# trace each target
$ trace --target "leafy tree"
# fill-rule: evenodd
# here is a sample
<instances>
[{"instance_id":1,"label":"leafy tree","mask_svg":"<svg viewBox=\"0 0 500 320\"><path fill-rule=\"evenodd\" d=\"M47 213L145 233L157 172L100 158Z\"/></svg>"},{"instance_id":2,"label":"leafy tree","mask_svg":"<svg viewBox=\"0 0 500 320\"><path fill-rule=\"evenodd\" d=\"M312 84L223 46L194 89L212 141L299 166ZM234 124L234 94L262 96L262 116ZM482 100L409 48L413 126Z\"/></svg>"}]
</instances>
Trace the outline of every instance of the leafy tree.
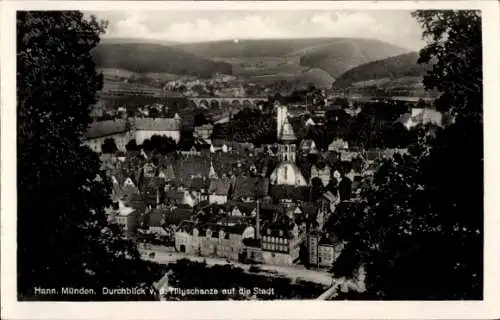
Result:
<instances>
[{"instance_id":1,"label":"leafy tree","mask_svg":"<svg viewBox=\"0 0 500 320\"><path fill-rule=\"evenodd\" d=\"M339 214L335 230L339 237L348 242L349 252L355 251L360 264L364 264L367 272L366 285L371 299L482 299L483 241L483 176L481 19L478 11L415 11L414 15L424 28L424 36L430 40L429 44L421 50L419 62L425 63L435 59L435 64L423 79L427 89L437 89L441 94L435 103L440 110L450 112L456 121L443 130L420 130L418 147L408 156L396 155L393 160L385 162L374 176L373 187L364 189L362 202L358 206ZM467 173L460 176L460 183L457 182L457 174L465 169Z\"/></svg>"},{"instance_id":2,"label":"leafy tree","mask_svg":"<svg viewBox=\"0 0 500 320\"><path fill-rule=\"evenodd\" d=\"M160 113L158 109L154 107L151 107L149 110L149 116L153 118L157 118L160 117Z\"/></svg>"},{"instance_id":3,"label":"leafy tree","mask_svg":"<svg viewBox=\"0 0 500 320\"><path fill-rule=\"evenodd\" d=\"M315 201L317 200L323 195L324 191L324 187L322 182L320 178L316 177L315 177L311 180L310 201Z\"/></svg>"},{"instance_id":4,"label":"leafy tree","mask_svg":"<svg viewBox=\"0 0 500 320\"><path fill-rule=\"evenodd\" d=\"M145 151L146 153L150 153L149 152L153 151L153 145L151 143L150 139L145 139L142 144L141 149Z\"/></svg>"},{"instance_id":5,"label":"leafy tree","mask_svg":"<svg viewBox=\"0 0 500 320\"><path fill-rule=\"evenodd\" d=\"M199 111L195 114L194 119L194 125L195 127L200 126L205 124L209 124L210 122L207 118L203 111Z\"/></svg>"},{"instance_id":6,"label":"leafy tree","mask_svg":"<svg viewBox=\"0 0 500 320\"><path fill-rule=\"evenodd\" d=\"M129 151L138 151L139 149L139 148L135 139L133 139L129 141L126 146L126 150Z\"/></svg>"},{"instance_id":7,"label":"leafy tree","mask_svg":"<svg viewBox=\"0 0 500 320\"><path fill-rule=\"evenodd\" d=\"M300 245L299 252L299 258L302 263L307 269L310 267L309 254L307 247L304 243Z\"/></svg>"},{"instance_id":8,"label":"leafy tree","mask_svg":"<svg viewBox=\"0 0 500 320\"><path fill-rule=\"evenodd\" d=\"M175 152L177 148L176 142L170 137L154 135L150 138L151 149L156 151L164 155L168 153Z\"/></svg>"},{"instance_id":9,"label":"leafy tree","mask_svg":"<svg viewBox=\"0 0 500 320\"><path fill-rule=\"evenodd\" d=\"M118 150L114 139L112 138L107 138L109 139L105 139L104 143L102 144L101 149L102 153L107 154L113 154L117 152Z\"/></svg>"},{"instance_id":10,"label":"leafy tree","mask_svg":"<svg viewBox=\"0 0 500 320\"><path fill-rule=\"evenodd\" d=\"M18 296L20 300L68 300L151 299L150 295L138 296L102 296L102 287L148 287L159 276L157 271L143 261L132 243L121 239L118 230L107 226L103 208L110 206L111 183L104 173L99 171L100 163L97 155L88 148L82 146L81 138L90 123L90 106L96 102L96 93L102 86L102 76L97 74L90 52L99 43L99 35L105 30L105 24L93 18L86 19L81 12L49 11L39 12L20 10L17 14L17 43L18 153L18 221L17 238ZM74 287L94 288L96 295L46 296L35 295L34 287L51 288Z\"/></svg>"},{"instance_id":11,"label":"leafy tree","mask_svg":"<svg viewBox=\"0 0 500 320\"><path fill-rule=\"evenodd\" d=\"M227 125L215 125L212 135L212 139L224 139L242 142L250 142L257 145L266 144L271 144L276 142L276 122L274 118L264 114L259 110L252 108L245 108L236 114Z\"/></svg>"}]
</instances>

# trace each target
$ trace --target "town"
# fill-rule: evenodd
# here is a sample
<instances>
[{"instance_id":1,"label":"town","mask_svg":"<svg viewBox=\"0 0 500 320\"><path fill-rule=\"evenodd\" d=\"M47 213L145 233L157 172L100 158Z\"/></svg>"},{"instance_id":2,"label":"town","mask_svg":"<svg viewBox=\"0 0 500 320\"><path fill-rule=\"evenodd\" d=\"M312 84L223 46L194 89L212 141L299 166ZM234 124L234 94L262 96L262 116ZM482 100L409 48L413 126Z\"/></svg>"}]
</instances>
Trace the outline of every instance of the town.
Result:
<instances>
[{"instance_id":1,"label":"town","mask_svg":"<svg viewBox=\"0 0 500 320\"><path fill-rule=\"evenodd\" d=\"M132 239L142 248L149 248L153 258L156 250L181 253L185 256L213 257L241 263L292 266L300 265L310 269L329 271L344 245L331 230L338 208L358 200L363 183L368 183L384 159L408 154L411 140L402 138L419 125L443 126L443 116L422 99L409 98L405 101L390 99L348 99L331 90L313 90L311 103L288 103L269 98L222 97L202 98L176 94L171 97L166 93L155 102L152 95L148 105L131 104L135 109L131 113L126 101L122 105L114 104L98 114L87 133L84 143L100 155L103 169L112 181L113 206L107 209L108 222L122 225L125 237ZM380 127L400 128L402 141L379 141L365 148L347 129L333 137L328 129L329 123L342 121L354 127L365 115L383 123ZM239 121L250 127L253 120L272 119L262 124L264 140L249 134L247 139L237 133L221 136L222 129ZM109 93L105 96L133 97L148 97L148 92L129 91ZM400 113L388 116L370 113L374 107L381 110L386 104ZM103 120L102 113L107 113L108 120ZM376 128L367 128L375 134ZM174 112L168 109L173 104Z\"/></svg>"}]
</instances>

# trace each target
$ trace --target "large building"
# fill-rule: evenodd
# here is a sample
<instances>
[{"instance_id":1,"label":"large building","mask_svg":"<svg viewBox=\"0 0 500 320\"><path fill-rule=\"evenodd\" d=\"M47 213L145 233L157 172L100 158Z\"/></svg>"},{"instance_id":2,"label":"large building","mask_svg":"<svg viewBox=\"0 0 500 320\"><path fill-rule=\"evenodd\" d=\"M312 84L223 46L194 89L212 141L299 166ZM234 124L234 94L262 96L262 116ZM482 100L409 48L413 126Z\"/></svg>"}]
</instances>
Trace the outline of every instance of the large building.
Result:
<instances>
[{"instance_id":1,"label":"large building","mask_svg":"<svg viewBox=\"0 0 500 320\"><path fill-rule=\"evenodd\" d=\"M177 114L175 118L135 118L133 126L135 131L135 137L137 144L142 144L144 140L149 139L155 135L164 136L172 138L177 144L180 140L181 120Z\"/></svg>"},{"instance_id":2,"label":"large building","mask_svg":"<svg viewBox=\"0 0 500 320\"><path fill-rule=\"evenodd\" d=\"M278 149L278 156L280 160L280 164L275 169L272 173L270 178L271 184L276 185L303 186L307 186L307 182L303 175L295 163L296 155L296 137L288 118L287 108L284 106L278 106L277 111L277 136L279 142Z\"/></svg>"},{"instance_id":3,"label":"large building","mask_svg":"<svg viewBox=\"0 0 500 320\"><path fill-rule=\"evenodd\" d=\"M226 225L211 223L199 223L188 221L184 221L175 233L175 246L178 251L201 256L215 256L223 258L227 258L233 260L238 260L241 247L242 249L244 239L255 237L255 231L254 227L244 224Z\"/></svg>"},{"instance_id":4,"label":"large building","mask_svg":"<svg viewBox=\"0 0 500 320\"><path fill-rule=\"evenodd\" d=\"M432 125L443 126L443 116L440 112L430 108L412 108L410 113L406 113L401 116L397 121L403 124L408 130L419 125L434 124Z\"/></svg>"},{"instance_id":5,"label":"large building","mask_svg":"<svg viewBox=\"0 0 500 320\"><path fill-rule=\"evenodd\" d=\"M119 151L125 151L125 147L129 140L134 138L127 121L122 119L117 120L113 120L93 122L88 129L83 138L83 144L87 146L95 152L100 153L102 145L106 139L113 139Z\"/></svg>"},{"instance_id":6,"label":"large building","mask_svg":"<svg viewBox=\"0 0 500 320\"><path fill-rule=\"evenodd\" d=\"M119 201L114 203L112 208L109 208L106 210L107 220L109 223L113 223L119 225L123 231L123 235L127 238L132 238L135 233L137 228L138 214L137 210L131 207L125 205L124 201Z\"/></svg>"},{"instance_id":7,"label":"large building","mask_svg":"<svg viewBox=\"0 0 500 320\"><path fill-rule=\"evenodd\" d=\"M93 122L83 137L83 144L86 145L95 152L100 153L102 145L106 139L114 139L116 146L119 151L125 151L127 143L134 138L138 144L142 144L144 140L149 139L155 135L170 137L177 143L180 141L181 119L177 114L174 118L133 118L128 120L122 119Z\"/></svg>"}]
</instances>

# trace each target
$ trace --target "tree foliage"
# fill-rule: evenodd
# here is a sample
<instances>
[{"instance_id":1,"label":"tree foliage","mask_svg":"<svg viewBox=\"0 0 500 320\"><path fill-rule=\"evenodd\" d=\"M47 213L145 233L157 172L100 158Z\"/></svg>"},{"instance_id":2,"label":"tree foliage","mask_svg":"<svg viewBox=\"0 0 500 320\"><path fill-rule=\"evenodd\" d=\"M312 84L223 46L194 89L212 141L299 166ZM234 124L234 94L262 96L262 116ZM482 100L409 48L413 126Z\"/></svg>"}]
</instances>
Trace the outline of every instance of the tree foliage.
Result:
<instances>
[{"instance_id":1,"label":"tree foliage","mask_svg":"<svg viewBox=\"0 0 500 320\"><path fill-rule=\"evenodd\" d=\"M113 154L117 152L118 150L114 139L112 138L107 138L109 139L105 139L104 143L102 144L101 149L102 153L107 154Z\"/></svg>"},{"instance_id":2,"label":"tree foliage","mask_svg":"<svg viewBox=\"0 0 500 320\"><path fill-rule=\"evenodd\" d=\"M129 151L138 151L139 149L139 148L135 139L132 139L131 141L130 139L126 146L126 150Z\"/></svg>"},{"instance_id":3,"label":"tree foliage","mask_svg":"<svg viewBox=\"0 0 500 320\"><path fill-rule=\"evenodd\" d=\"M149 149L153 151L157 152L163 155L174 152L177 150L177 146L175 140L174 140L170 137L163 136L157 135L153 135L149 141L150 145L149 144Z\"/></svg>"},{"instance_id":4,"label":"tree foliage","mask_svg":"<svg viewBox=\"0 0 500 320\"><path fill-rule=\"evenodd\" d=\"M256 145L267 144L271 144L276 142L276 122L275 118L265 114L256 109L245 108L236 114L229 123L222 125L216 125L213 130L212 139L223 139L241 142L250 142Z\"/></svg>"},{"instance_id":5,"label":"tree foliage","mask_svg":"<svg viewBox=\"0 0 500 320\"><path fill-rule=\"evenodd\" d=\"M454 117L454 122L442 130L419 130L418 147L408 156L397 156L383 164L376 174L372 185L363 191L363 201L353 208L338 212L338 219L333 228L341 239L347 241L350 248L334 267L345 274L342 266L364 264L367 272L366 285L371 299L482 299L483 241L483 175L481 21L479 13L472 11L418 11L413 14L424 28L424 36L431 41L421 50L419 62L425 63L435 58L435 64L423 81L428 89L437 88L441 93L435 104L443 111L449 111Z\"/></svg>"},{"instance_id":6,"label":"tree foliage","mask_svg":"<svg viewBox=\"0 0 500 320\"><path fill-rule=\"evenodd\" d=\"M81 138L90 123L90 110L96 99L96 93L102 86L102 76L97 74L90 52L99 43L99 35L104 32L105 24L93 18L86 19L81 12L48 11L42 12L19 11L17 15L17 26L18 170L18 261L18 285L19 299L84 300L115 299L146 299L152 296L102 296L102 288L148 286L158 274L141 260L135 247L107 225L103 209L110 205L110 183L103 172L99 171L100 163L97 155L86 147L81 146ZM75 287L94 288L96 295L81 296L75 295L64 297L59 295L37 296L34 291L35 287L50 288Z\"/></svg>"}]
</instances>

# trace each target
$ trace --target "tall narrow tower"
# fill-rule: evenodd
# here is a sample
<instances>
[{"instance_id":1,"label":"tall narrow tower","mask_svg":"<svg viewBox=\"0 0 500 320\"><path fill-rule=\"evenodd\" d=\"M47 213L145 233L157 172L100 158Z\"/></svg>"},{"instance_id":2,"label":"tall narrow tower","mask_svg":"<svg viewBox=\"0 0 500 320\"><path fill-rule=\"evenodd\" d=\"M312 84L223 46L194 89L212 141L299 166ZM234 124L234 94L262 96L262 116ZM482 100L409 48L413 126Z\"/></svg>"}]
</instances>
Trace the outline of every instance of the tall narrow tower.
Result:
<instances>
[{"instance_id":1,"label":"tall narrow tower","mask_svg":"<svg viewBox=\"0 0 500 320\"><path fill-rule=\"evenodd\" d=\"M289 123L287 108L284 106L278 106L277 111L278 115L277 119L278 145L278 152L281 163L275 168L270 177L270 184L300 186L306 186L307 183L299 169L295 164L296 152L296 147L295 142L297 140L290 122Z\"/></svg>"},{"instance_id":2,"label":"tall narrow tower","mask_svg":"<svg viewBox=\"0 0 500 320\"><path fill-rule=\"evenodd\" d=\"M278 106L278 116L277 121L278 141L280 142L279 149L280 159L282 161L288 161L295 162L295 153L296 155L295 145L296 137L294 133L293 129L288 119L288 114L286 106Z\"/></svg>"},{"instance_id":3,"label":"tall narrow tower","mask_svg":"<svg viewBox=\"0 0 500 320\"><path fill-rule=\"evenodd\" d=\"M285 118L287 114L287 110L286 106L278 105L277 108L277 139L280 140L281 138L283 126L284 118Z\"/></svg>"}]
</instances>

